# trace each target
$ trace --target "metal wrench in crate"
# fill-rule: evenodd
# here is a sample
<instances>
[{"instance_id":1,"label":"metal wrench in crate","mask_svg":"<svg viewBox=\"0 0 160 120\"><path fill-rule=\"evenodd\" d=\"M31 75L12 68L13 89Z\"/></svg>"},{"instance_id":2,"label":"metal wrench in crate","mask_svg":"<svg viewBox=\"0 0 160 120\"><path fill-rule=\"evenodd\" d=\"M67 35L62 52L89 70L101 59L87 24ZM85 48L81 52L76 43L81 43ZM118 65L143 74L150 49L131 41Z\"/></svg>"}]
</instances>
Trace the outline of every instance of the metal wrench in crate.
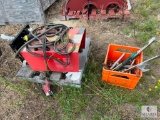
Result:
<instances>
[{"instance_id":1,"label":"metal wrench in crate","mask_svg":"<svg viewBox=\"0 0 160 120\"><path fill-rule=\"evenodd\" d=\"M154 37L150 39L148 43L149 44L147 44L139 50L133 53L125 60L115 68L114 69L114 70L119 71L123 70L123 67L134 60L135 59L140 55L140 53L153 43L156 39L155 37Z\"/></svg>"},{"instance_id":2,"label":"metal wrench in crate","mask_svg":"<svg viewBox=\"0 0 160 120\"><path fill-rule=\"evenodd\" d=\"M126 70L123 71L126 72L127 72L135 68L137 68L141 70L143 71L141 72L146 72L150 70L151 69L145 69L146 65L148 65L148 61L149 62L158 58L160 58L160 55L158 55L156 56L151 58L140 63L131 67Z\"/></svg>"}]
</instances>

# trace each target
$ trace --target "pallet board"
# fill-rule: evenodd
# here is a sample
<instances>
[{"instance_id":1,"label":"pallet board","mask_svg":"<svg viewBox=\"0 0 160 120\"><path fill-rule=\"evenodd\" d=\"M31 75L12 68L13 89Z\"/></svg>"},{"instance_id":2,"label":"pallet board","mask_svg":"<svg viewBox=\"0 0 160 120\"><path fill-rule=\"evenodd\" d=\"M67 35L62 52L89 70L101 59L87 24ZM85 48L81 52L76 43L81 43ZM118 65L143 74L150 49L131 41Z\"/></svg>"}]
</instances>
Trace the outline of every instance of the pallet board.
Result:
<instances>
[{"instance_id":1,"label":"pallet board","mask_svg":"<svg viewBox=\"0 0 160 120\"><path fill-rule=\"evenodd\" d=\"M45 23L45 15L44 11L49 7L56 1L54 0L0 0L1 5L0 8L0 24L4 24L6 22L10 24L11 23Z\"/></svg>"}]
</instances>

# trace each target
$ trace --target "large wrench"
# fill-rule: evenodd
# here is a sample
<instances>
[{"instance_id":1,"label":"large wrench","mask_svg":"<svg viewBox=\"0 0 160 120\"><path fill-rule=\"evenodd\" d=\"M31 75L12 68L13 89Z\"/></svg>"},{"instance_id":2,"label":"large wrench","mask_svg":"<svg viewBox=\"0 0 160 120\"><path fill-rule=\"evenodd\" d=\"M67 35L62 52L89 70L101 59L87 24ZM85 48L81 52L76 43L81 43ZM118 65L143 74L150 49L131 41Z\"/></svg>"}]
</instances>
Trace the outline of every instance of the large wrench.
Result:
<instances>
[{"instance_id":1,"label":"large wrench","mask_svg":"<svg viewBox=\"0 0 160 120\"><path fill-rule=\"evenodd\" d=\"M138 64L133 66L126 70L123 71L126 72L127 72L135 68L137 68L141 70L143 71L141 72L146 72L150 70L151 69L145 69L146 65L149 65L147 63L151 61L160 57L160 55L153 57Z\"/></svg>"}]
</instances>

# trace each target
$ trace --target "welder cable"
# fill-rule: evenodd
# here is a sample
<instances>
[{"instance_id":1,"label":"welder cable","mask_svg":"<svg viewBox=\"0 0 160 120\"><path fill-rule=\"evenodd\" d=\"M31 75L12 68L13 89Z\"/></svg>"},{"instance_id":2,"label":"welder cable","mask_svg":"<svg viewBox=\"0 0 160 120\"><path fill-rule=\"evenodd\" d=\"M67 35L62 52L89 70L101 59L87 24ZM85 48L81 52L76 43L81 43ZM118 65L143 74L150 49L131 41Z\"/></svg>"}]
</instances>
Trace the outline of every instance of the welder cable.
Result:
<instances>
[{"instance_id":1,"label":"welder cable","mask_svg":"<svg viewBox=\"0 0 160 120\"><path fill-rule=\"evenodd\" d=\"M32 31L34 32L31 32L31 34L34 38L25 43L23 46L22 45L18 51L17 50L16 57L22 49L26 46L26 49L29 53L38 57L44 57L45 61L47 57L48 58L51 58L55 60L61 64L65 66L67 66L69 63L69 58L68 58L70 53L72 53L75 49L75 45L73 41L69 39L68 41L68 38L65 42L67 43L65 44L60 48L57 48L57 44L60 42L62 42L62 38L66 32L70 29L72 29L64 25L60 24L52 24L50 25L45 25L37 28ZM67 61L66 63L57 58L53 56L46 56L46 47L52 45L53 45L54 51L58 53L59 54L66 56L66 61ZM36 40L40 40L42 39L38 37L44 36L43 35L52 37L53 36L60 34L58 39L54 42L46 42L46 38L42 43L44 44L38 44L34 46L28 45L32 42ZM43 50L43 55L40 55L31 51L29 48L42 48ZM45 28L43 27L47 27L47 31L46 29L44 32L37 35L36 35L33 33L40 29ZM69 42L70 43L72 44L72 49L70 51L66 50L66 48ZM59 29L53 34L49 33L49 32L54 29ZM66 51L64 52L60 51L62 50ZM45 63L47 64L46 60Z\"/></svg>"},{"instance_id":2,"label":"welder cable","mask_svg":"<svg viewBox=\"0 0 160 120\"><path fill-rule=\"evenodd\" d=\"M67 66L67 63L64 62L55 57L51 56L47 56L47 58L56 60L58 62L64 66ZM33 55L37 57L44 57L41 55L30 51L29 48L27 50L26 48L27 52L28 52ZM25 47L27 48L27 46ZM67 59L67 58L66 57L66 59Z\"/></svg>"},{"instance_id":3,"label":"welder cable","mask_svg":"<svg viewBox=\"0 0 160 120\"><path fill-rule=\"evenodd\" d=\"M53 43L51 42L46 44L46 46L53 45L53 47L54 51L61 55L64 55L72 53L75 49L75 45L73 41L71 40L66 39L68 40L66 40L66 44L64 44L61 48L57 48L57 44L59 43L60 39L62 39L62 36L60 37ZM60 51L67 47L68 43L71 43L72 45L72 49L70 51L66 52L62 52ZM33 46L27 45L31 48L40 48L44 45L40 44L42 45L38 44L40 45ZM65 32L68 31L68 28L62 32L61 35L64 35ZM40 38L38 38L32 34L32 35L38 39Z\"/></svg>"},{"instance_id":4,"label":"welder cable","mask_svg":"<svg viewBox=\"0 0 160 120\"><path fill-rule=\"evenodd\" d=\"M63 31L63 28L62 27L64 27L64 28L69 28L68 27L62 24L47 24L48 25L41 26L36 28L36 29L33 30L31 33L33 34L37 32L37 30L39 30L40 28L42 29L42 28L48 27L49 28L51 26L52 27L54 25L54 27L53 28L55 28L55 29L58 28L60 30L54 34L49 35L45 33L45 34L47 37L50 37L56 35L56 34L60 34ZM46 32L48 33L50 30ZM51 30L52 30L52 29Z\"/></svg>"},{"instance_id":5,"label":"welder cable","mask_svg":"<svg viewBox=\"0 0 160 120\"><path fill-rule=\"evenodd\" d=\"M39 37L40 37L46 33L50 30L54 28L54 27L51 28L42 33L38 35L37 35L36 39L34 35L34 39L33 37L32 39L28 41L20 47L17 51L15 55L17 57L20 52L24 47L32 42Z\"/></svg>"},{"instance_id":6,"label":"welder cable","mask_svg":"<svg viewBox=\"0 0 160 120\"><path fill-rule=\"evenodd\" d=\"M39 37L40 37L52 29L56 28L54 27L62 26L62 25L66 27L68 27L62 24L56 24L56 26L50 28L44 32L36 36L32 34L34 33L31 32L31 34L35 37L33 38L32 39L28 41L20 47L16 53L15 57L16 56L17 57L20 52L24 47L32 42L36 39L40 40Z\"/></svg>"},{"instance_id":7,"label":"welder cable","mask_svg":"<svg viewBox=\"0 0 160 120\"><path fill-rule=\"evenodd\" d=\"M64 66L67 66L69 64L68 59L69 55L64 55L66 58L66 63L53 56L47 56L47 58L51 58L55 60ZM29 50L28 46L26 46L26 50L31 54L37 57L45 57L43 56L33 52L30 50ZM44 49L44 48L43 47L43 49Z\"/></svg>"},{"instance_id":8,"label":"welder cable","mask_svg":"<svg viewBox=\"0 0 160 120\"><path fill-rule=\"evenodd\" d=\"M67 38L66 44L65 44L60 48L58 48L56 47L58 42L59 42L58 38L54 43L54 47L53 47L55 52L56 52L61 55L64 55L72 53L75 49L76 45L75 44L72 40L68 39ZM68 43L71 43L72 45L72 49L69 51L61 52L61 50L67 47ZM64 35L64 33L69 29L67 29L61 34ZM62 39L62 38L61 37L61 39Z\"/></svg>"},{"instance_id":9,"label":"welder cable","mask_svg":"<svg viewBox=\"0 0 160 120\"><path fill-rule=\"evenodd\" d=\"M51 56L48 57L47 55L47 58L51 58L55 60L64 66L67 66L69 64L62 61L55 57ZM38 57L43 57L43 56L33 52L29 49L28 45L27 44L26 49L26 50L31 54ZM36 46L35 48L42 48L42 45L38 45L40 46ZM38 37L33 34L32 34L35 38L40 40ZM66 57L67 61L69 60L67 59ZM58 38L58 40L59 40L59 39ZM34 46L33 47L34 49ZM43 49L44 49L44 48L43 47Z\"/></svg>"},{"instance_id":10,"label":"welder cable","mask_svg":"<svg viewBox=\"0 0 160 120\"><path fill-rule=\"evenodd\" d=\"M53 36L61 33L62 35L64 35L66 31L67 32L69 28L67 28L64 32L62 31L62 28L60 28L59 32L56 33L51 35L45 34L47 37L51 37ZM38 47L42 47L42 44L37 44L37 46L31 46L29 45L30 48L38 48ZM53 45L54 44L54 42L48 42L46 43L46 46ZM36 39L41 40L37 36L35 36L33 32L30 34L35 37ZM60 39L60 37L57 40L59 40ZM33 31L36 32L36 30ZM36 28L37 30L38 28ZM40 28L40 27L39 27ZM63 32L63 33L62 32Z\"/></svg>"},{"instance_id":11,"label":"welder cable","mask_svg":"<svg viewBox=\"0 0 160 120\"><path fill-rule=\"evenodd\" d=\"M42 38L43 47L42 51L43 49L43 56L46 67L46 70L49 71L49 69L46 59L47 58L46 55L46 38L44 38L43 40Z\"/></svg>"},{"instance_id":12,"label":"welder cable","mask_svg":"<svg viewBox=\"0 0 160 120\"><path fill-rule=\"evenodd\" d=\"M55 42L54 47L54 51L58 53L59 54L64 55L72 53L75 49L76 47L74 43L72 42L74 41L69 40L71 44L72 43L73 44L72 49L68 52L69 51L61 52L61 49L57 49L56 45L57 47L57 43L58 41ZM63 47L62 46L62 48L63 48Z\"/></svg>"}]
</instances>

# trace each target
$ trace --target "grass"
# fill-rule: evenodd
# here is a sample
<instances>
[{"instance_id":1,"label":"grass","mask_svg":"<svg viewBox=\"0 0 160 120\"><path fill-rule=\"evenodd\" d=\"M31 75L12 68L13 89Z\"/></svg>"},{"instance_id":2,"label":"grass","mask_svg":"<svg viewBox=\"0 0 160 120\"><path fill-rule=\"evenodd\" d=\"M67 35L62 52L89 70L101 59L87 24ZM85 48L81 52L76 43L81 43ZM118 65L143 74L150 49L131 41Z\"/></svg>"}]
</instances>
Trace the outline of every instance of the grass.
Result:
<instances>
[{"instance_id":1,"label":"grass","mask_svg":"<svg viewBox=\"0 0 160 120\"><path fill-rule=\"evenodd\" d=\"M4 78L0 77L0 81L2 85L3 84L6 86L4 87L10 90L12 90L16 92L21 95L25 95L26 91L27 92L29 91L27 90L25 85L15 84L14 84L8 80Z\"/></svg>"},{"instance_id":2,"label":"grass","mask_svg":"<svg viewBox=\"0 0 160 120\"><path fill-rule=\"evenodd\" d=\"M33 89L34 88L41 89L39 85L34 84L26 82L21 83L13 84L9 81L1 77L0 78L0 82L5 85L7 89L12 90L21 95L25 97L30 95L34 97L38 97L40 100L45 101L51 102L57 100L56 107L49 106L46 111L46 112L39 116L44 116L45 114L45 119L57 119L68 120L73 119L86 120L90 119L95 120L125 120L132 119L141 120L140 113L142 105L158 105L158 109L160 106L156 102L159 98L159 91L155 90L149 93L148 89L150 86L149 76L154 74L153 70L144 74L137 86L135 90L130 90L110 85L101 81L101 73L102 65L105 56L97 57L93 54L93 50L98 48L91 47L91 52L87 66L83 76L83 83L82 88L61 87L55 92L53 96L49 98L44 96L43 92ZM145 0L140 3L134 8L133 13L140 15L139 21L133 21L123 30L124 34L128 35L132 33L132 37L136 39L136 44L140 47L144 46L150 38L154 36L157 37L158 35L156 34L159 26L160 26L160 22L156 18L156 13L153 12L159 9L159 0ZM159 44L155 44L154 47L149 47L144 52L145 57L155 56L156 52L154 48L159 48ZM15 104L19 105L23 104L22 101L15 101ZM155 78L158 79L158 74Z\"/></svg>"},{"instance_id":3,"label":"grass","mask_svg":"<svg viewBox=\"0 0 160 120\"><path fill-rule=\"evenodd\" d=\"M5 86L5 89L14 91L23 98L25 98L29 95L37 96L42 95L43 95L43 92L38 90L41 89L38 85L37 87L37 84L33 84L27 81L20 81L16 83L14 83L7 79L0 76L0 83ZM44 99L46 98L41 97ZM47 97L46 99L48 99Z\"/></svg>"},{"instance_id":4,"label":"grass","mask_svg":"<svg viewBox=\"0 0 160 120\"><path fill-rule=\"evenodd\" d=\"M136 111L135 114L138 116L133 116L137 119L140 119L140 114L141 106L144 105L154 105L155 100L158 99L158 93L149 93L148 90L149 86L147 80L147 78L143 77L140 82L139 84L142 84L142 87L138 87L139 89L132 90L132 91L127 89L121 88L103 83L100 78L101 76L101 69L99 66L100 63L95 62L97 58L95 57L91 54L90 57L85 73L83 76L84 81L83 84L83 88L78 89L76 88L68 87L64 87L62 91L61 92L57 94L55 92L55 97L60 100L59 101L59 105L61 106L60 116L62 115L64 120L69 120L70 118L75 119L79 118L80 119L91 119L95 120L99 119L106 120L120 120L126 118L127 115L120 115L119 112L121 112L126 108L120 107L119 109L119 105L120 106L127 103L128 104L135 107ZM154 96L154 101L153 98L153 94Z\"/></svg>"}]
</instances>

